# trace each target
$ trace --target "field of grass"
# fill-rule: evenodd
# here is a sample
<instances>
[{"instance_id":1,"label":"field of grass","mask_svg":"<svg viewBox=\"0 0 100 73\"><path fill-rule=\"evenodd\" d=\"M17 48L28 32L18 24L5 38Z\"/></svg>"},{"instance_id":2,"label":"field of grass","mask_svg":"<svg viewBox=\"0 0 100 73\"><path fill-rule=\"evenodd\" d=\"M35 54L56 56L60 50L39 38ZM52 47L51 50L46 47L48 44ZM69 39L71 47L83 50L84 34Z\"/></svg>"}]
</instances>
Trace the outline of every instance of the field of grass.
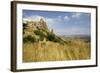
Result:
<instances>
[{"instance_id":1,"label":"field of grass","mask_svg":"<svg viewBox=\"0 0 100 73\"><path fill-rule=\"evenodd\" d=\"M91 51L90 46L90 42L87 42L82 39L73 39L75 38L68 40L66 44L61 44L56 42L48 41L43 42L45 41L34 42L36 43L28 42L23 44L23 62L34 62L49 61L57 61L72 60L83 60L90 59L91 57L91 53L90 55Z\"/></svg>"}]
</instances>

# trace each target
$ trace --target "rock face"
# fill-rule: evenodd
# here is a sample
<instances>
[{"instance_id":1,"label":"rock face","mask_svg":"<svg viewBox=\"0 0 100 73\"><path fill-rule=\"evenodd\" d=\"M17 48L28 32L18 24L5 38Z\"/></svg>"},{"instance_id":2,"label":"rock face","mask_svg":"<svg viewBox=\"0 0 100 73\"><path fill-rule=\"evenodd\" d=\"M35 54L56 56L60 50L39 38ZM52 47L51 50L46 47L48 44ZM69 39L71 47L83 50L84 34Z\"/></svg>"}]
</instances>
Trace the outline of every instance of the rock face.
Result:
<instances>
[{"instance_id":1,"label":"rock face","mask_svg":"<svg viewBox=\"0 0 100 73\"><path fill-rule=\"evenodd\" d=\"M46 30L44 29L48 30L48 28L45 21L41 18L38 24L39 29L41 29Z\"/></svg>"},{"instance_id":2,"label":"rock face","mask_svg":"<svg viewBox=\"0 0 100 73\"><path fill-rule=\"evenodd\" d=\"M39 21L27 21L27 23L22 24L26 26L22 28L26 28L22 31L24 31L24 35L32 35L35 30L44 30L49 31L49 30L46 23L42 17Z\"/></svg>"},{"instance_id":3,"label":"rock face","mask_svg":"<svg viewBox=\"0 0 100 73\"><path fill-rule=\"evenodd\" d=\"M49 31L49 30L46 23L43 19L42 17L40 20L36 22L37 21L27 21L27 23L23 24L26 26L22 28L26 28L23 30L25 35L29 35L34 34L32 33L36 30L45 30Z\"/></svg>"}]
</instances>

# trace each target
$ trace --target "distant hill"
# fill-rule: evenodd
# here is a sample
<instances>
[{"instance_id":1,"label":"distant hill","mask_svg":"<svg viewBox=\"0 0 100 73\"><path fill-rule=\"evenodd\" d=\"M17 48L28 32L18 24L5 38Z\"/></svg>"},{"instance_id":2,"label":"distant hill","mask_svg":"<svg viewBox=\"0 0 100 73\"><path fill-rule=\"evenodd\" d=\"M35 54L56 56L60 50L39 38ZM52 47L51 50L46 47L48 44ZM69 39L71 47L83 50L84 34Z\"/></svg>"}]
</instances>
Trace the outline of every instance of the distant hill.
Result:
<instances>
[{"instance_id":1,"label":"distant hill","mask_svg":"<svg viewBox=\"0 0 100 73\"><path fill-rule=\"evenodd\" d=\"M61 38L68 41L68 40L73 39L80 39L85 41L86 42L90 42L91 40L91 39L90 35L63 35L59 37L61 37Z\"/></svg>"},{"instance_id":2,"label":"distant hill","mask_svg":"<svg viewBox=\"0 0 100 73\"><path fill-rule=\"evenodd\" d=\"M91 38L90 35L83 35L79 34L81 35L62 35L59 37L71 38L75 38L86 39L90 39Z\"/></svg>"}]
</instances>

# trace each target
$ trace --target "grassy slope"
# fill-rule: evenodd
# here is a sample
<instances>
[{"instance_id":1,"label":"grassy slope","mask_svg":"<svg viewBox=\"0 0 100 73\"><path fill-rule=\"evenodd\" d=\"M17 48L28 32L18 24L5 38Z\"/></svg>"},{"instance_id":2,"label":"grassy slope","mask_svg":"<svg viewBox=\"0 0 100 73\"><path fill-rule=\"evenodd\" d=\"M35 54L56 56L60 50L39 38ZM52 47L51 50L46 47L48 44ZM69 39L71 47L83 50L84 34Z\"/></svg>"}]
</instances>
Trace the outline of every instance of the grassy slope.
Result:
<instances>
[{"instance_id":1,"label":"grassy slope","mask_svg":"<svg viewBox=\"0 0 100 73\"><path fill-rule=\"evenodd\" d=\"M34 43L28 42L23 44L23 62L32 62L47 61L55 61L70 60L77 60L86 59L90 59L90 43L87 43L82 40L78 39L72 39L71 41L66 44L63 45L61 44L49 41L43 42L44 41L39 41L39 43Z\"/></svg>"}]
</instances>

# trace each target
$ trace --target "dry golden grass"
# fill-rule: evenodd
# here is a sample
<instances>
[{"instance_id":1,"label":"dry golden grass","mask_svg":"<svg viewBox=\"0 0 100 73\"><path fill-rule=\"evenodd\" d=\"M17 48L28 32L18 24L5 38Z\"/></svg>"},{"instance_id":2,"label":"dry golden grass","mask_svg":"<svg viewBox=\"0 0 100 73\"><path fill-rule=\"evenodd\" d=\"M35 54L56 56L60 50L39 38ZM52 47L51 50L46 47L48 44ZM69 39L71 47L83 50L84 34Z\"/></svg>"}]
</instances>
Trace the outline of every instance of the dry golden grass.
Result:
<instances>
[{"instance_id":1,"label":"dry golden grass","mask_svg":"<svg viewBox=\"0 0 100 73\"><path fill-rule=\"evenodd\" d=\"M90 43L87 43L82 40L78 39L72 39L70 43L62 45L62 44L57 43L48 41L44 42L41 41L36 43L32 43L28 42L23 44L23 62L33 62L48 61L57 61L72 60L83 60L90 59L90 54L91 52L90 47Z\"/></svg>"}]
</instances>

